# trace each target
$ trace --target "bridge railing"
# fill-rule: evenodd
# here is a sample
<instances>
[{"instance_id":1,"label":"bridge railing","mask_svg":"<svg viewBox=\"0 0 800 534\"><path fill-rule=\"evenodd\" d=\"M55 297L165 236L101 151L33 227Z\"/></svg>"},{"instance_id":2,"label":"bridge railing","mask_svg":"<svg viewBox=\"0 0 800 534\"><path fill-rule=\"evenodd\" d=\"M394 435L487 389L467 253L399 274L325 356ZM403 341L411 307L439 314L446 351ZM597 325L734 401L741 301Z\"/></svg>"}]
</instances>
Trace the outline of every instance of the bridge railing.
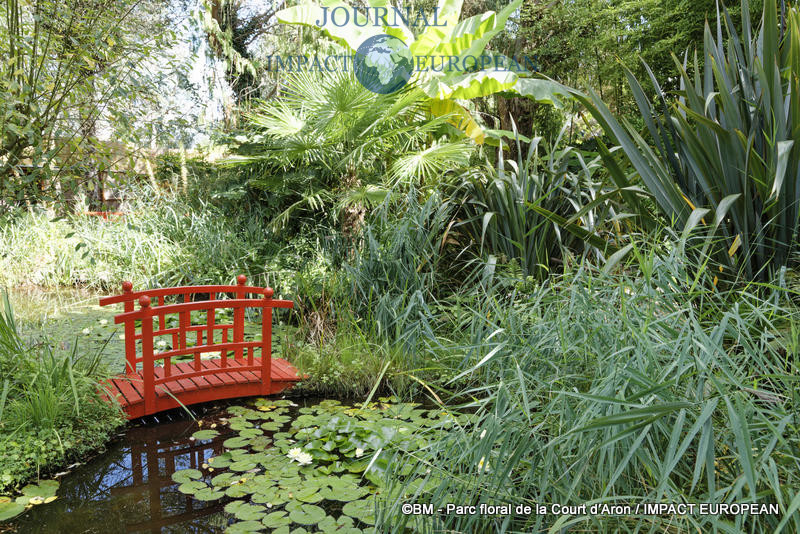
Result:
<instances>
[{"instance_id":1,"label":"bridge railing","mask_svg":"<svg viewBox=\"0 0 800 534\"><path fill-rule=\"evenodd\" d=\"M133 292L131 282L123 282L123 294L101 299L99 305L123 304L124 312L115 317L115 323L124 325L126 371L129 376L139 376L140 368L144 392L145 410L149 412L155 404L155 387L169 382L225 373L230 371L243 372L251 371L260 375L262 392L268 395L271 385L272 308L293 308L293 302L273 299L273 289L268 287L246 286L246 276L239 275L236 286L216 285L151 289ZM261 308L261 341L244 341L245 312L246 308ZM172 359L193 354L192 372L180 371L175 368ZM219 366L204 367L202 361L202 354L220 352ZM172 337L170 350L156 352L154 339L162 336ZM233 310L233 324L217 323L217 310ZM205 312L204 324L193 324L191 312ZM183 303L167 304L164 299L169 296L183 296ZM163 375L155 377L156 361L162 362ZM228 353L239 361L234 369L229 368ZM169 315L177 315L177 326L171 326L176 322L166 320ZM188 335L196 335L196 342L189 346ZM218 299L221 294L232 294L236 298ZM260 362L255 362L253 353L260 350ZM207 300L196 300L198 295L207 295ZM215 332L220 332L220 342L215 341ZM139 302L140 308L136 311L134 301ZM256 294L259 298L246 298Z\"/></svg>"}]
</instances>

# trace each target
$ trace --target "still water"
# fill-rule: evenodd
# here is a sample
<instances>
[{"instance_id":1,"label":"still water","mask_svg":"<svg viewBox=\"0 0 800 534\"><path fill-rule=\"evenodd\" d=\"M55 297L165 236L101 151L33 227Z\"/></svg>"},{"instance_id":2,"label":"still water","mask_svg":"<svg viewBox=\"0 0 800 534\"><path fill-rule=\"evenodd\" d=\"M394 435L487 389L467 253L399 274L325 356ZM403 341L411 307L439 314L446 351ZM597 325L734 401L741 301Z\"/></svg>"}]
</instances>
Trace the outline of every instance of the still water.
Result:
<instances>
[{"instance_id":1,"label":"still water","mask_svg":"<svg viewBox=\"0 0 800 534\"><path fill-rule=\"evenodd\" d=\"M201 502L179 492L170 475L176 470L201 466L208 458L222 453L222 442L231 435L229 431L211 440L192 440L190 435L201 428L207 428L225 414L223 407L209 408L198 420L202 421L202 426L184 414L173 412L167 415L167 422L150 422L129 428L110 444L107 451L62 477L57 499L51 503L35 506L11 524L19 533L136 533L141 532L164 533L206 533L223 532L229 522L222 509L226 501Z\"/></svg>"}]
</instances>

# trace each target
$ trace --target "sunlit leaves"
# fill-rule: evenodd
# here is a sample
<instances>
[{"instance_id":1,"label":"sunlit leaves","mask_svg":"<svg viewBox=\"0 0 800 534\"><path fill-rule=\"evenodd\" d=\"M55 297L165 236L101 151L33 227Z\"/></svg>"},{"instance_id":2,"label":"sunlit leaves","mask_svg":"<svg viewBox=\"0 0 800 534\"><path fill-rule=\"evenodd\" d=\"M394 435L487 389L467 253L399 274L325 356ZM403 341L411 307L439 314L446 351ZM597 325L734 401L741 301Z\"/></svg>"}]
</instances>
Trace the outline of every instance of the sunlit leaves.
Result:
<instances>
[{"instance_id":1,"label":"sunlit leaves","mask_svg":"<svg viewBox=\"0 0 800 534\"><path fill-rule=\"evenodd\" d=\"M254 406L231 406L228 427L239 435L225 438L223 445L230 450L222 455L208 459L203 469L229 468L227 472L217 473L208 481L201 470L187 469L173 473L173 480L181 485L177 489L200 500L216 500L226 496L233 500L225 505L225 511L236 519L229 532L251 532L265 527L278 532L291 526L292 530L315 527L323 532L348 532L354 534L365 532L375 522L373 494L383 482L381 477L386 468L386 453L381 453L377 462L370 462L375 451L401 446L405 448L422 446L437 435L441 419L414 404L383 402L360 407L348 407L336 401L324 401L315 406L303 408L293 417L288 411L290 402L257 399ZM276 425L270 437L253 433L266 424ZM304 455L312 459L308 465L293 460ZM364 477L350 473L364 473Z\"/></svg>"}]
</instances>

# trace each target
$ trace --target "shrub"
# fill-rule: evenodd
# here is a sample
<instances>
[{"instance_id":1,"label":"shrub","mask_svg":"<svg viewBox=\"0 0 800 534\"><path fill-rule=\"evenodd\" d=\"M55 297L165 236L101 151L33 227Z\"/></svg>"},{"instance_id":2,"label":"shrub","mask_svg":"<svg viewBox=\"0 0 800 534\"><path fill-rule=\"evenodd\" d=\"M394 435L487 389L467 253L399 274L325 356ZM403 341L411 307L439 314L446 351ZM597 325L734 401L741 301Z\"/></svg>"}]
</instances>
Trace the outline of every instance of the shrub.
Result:
<instances>
[{"instance_id":1,"label":"shrub","mask_svg":"<svg viewBox=\"0 0 800 534\"><path fill-rule=\"evenodd\" d=\"M569 246L579 251L583 248L581 241L575 242L568 233L561 234L558 223L575 214L582 226L577 230L589 243L607 248L606 243L588 236L604 231L603 225L614 215L613 207L607 203L597 203L579 212L580 207L594 203L601 183L595 175L600 168L599 157L585 162L583 154L571 147L561 150L557 149L565 130L554 141L540 156L542 138L537 137L531 140L525 154L520 139L516 139L517 161L505 161L502 147L498 151L497 167L486 167L486 177L476 174L469 176L457 193L463 196L461 215L464 219L459 226L478 247L481 256L493 255L502 261L516 260L524 276L532 276L538 280L544 279Z\"/></svg>"},{"instance_id":2,"label":"shrub","mask_svg":"<svg viewBox=\"0 0 800 534\"><path fill-rule=\"evenodd\" d=\"M118 407L102 399L98 389L99 382L107 375L101 364L100 352L93 355L80 355L76 343L71 353L58 355L48 344L31 344L22 339L18 331L7 296L3 296L4 309L0 311L0 438L3 454L0 458L0 491L18 484L25 480L103 444L114 430L124 420Z\"/></svg>"}]
</instances>

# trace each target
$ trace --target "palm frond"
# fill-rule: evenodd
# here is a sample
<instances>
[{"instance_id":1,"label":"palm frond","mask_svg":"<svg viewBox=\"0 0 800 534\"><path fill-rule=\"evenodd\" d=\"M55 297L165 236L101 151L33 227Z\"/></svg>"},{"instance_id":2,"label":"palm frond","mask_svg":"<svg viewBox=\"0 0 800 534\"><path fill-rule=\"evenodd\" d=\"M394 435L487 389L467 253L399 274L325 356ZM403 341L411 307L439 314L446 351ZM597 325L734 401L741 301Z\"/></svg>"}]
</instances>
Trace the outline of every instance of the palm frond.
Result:
<instances>
[{"instance_id":1,"label":"palm frond","mask_svg":"<svg viewBox=\"0 0 800 534\"><path fill-rule=\"evenodd\" d=\"M474 145L466 141L456 141L454 142L436 142L426 148L413 152L402 154L391 165L388 177L389 181L394 184L401 183L409 184L414 182L427 183L438 181L449 171L465 167L468 163L470 156L475 150Z\"/></svg>"}]
</instances>

